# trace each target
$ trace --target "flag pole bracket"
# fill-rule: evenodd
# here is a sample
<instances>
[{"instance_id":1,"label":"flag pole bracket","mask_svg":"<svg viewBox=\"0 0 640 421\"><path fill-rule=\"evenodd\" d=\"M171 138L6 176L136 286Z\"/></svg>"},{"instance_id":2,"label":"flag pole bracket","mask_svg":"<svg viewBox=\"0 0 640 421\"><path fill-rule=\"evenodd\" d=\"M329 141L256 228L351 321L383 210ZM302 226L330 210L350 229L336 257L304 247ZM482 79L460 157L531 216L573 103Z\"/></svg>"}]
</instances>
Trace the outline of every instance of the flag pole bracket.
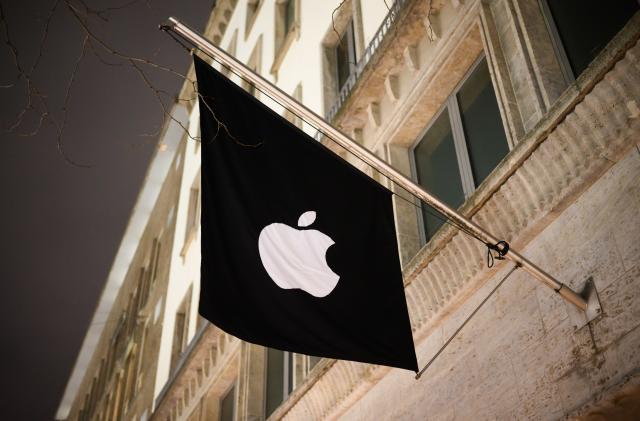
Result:
<instances>
[{"instance_id":1,"label":"flag pole bracket","mask_svg":"<svg viewBox=\"0 0 640 421\"><path fill-rule=\"evenodd\" d=\"M579 330L602 315L602 309L596 287L592 277L589 277L578 286L579 294L587 304L585 311L580 310L574 306L565 302L566 308L571 321L573 325L574 330Z\"/></svg>"}]
</instances>

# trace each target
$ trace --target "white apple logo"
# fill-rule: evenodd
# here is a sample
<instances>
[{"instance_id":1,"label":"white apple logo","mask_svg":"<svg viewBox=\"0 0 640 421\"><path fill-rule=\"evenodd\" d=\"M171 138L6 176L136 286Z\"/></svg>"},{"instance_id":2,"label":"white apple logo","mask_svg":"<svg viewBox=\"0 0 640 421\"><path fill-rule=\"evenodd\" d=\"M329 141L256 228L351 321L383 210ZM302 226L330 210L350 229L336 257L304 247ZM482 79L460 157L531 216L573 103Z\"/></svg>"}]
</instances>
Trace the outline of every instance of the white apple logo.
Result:
<instances>
[{"instance_id":1,"label":"white apple logo","mask_svg":"<svg viewBox=\"0 0 640 421\"><path fill-rule=\"evenodd\" d=\"M263 265L271 279L282 289L301 289L316 297L325 297L334 289L339 280L339 275L333 272L326 262L325 256L327 249L335 243L330 237L319 231L311 229L299 230L282 223L272 223L261 230L258 243L260 257ZM298 221L298 226L302 228L310 225L315 221L316 215L315 211L307 211L301 215Z\"/></svg>"}]
</instances>

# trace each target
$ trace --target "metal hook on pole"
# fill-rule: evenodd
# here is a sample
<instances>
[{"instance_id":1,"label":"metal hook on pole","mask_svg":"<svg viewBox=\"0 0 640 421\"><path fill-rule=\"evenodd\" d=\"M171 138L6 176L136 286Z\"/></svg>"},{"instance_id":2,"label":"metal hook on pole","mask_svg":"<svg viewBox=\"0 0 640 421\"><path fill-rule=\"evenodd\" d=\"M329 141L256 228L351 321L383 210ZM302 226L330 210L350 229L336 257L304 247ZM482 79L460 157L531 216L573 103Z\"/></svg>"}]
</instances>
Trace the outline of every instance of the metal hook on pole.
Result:
<instances>
[{"instance_id":1,"label":"metal hook on pole","mask_svg":"<svg viewBox=\"0 0 640 421\"><path fill-rule=\"evenodd\" d=\"M505 246L506 242L502 242L497 238L441 201L430 193L363 146L354 141L326 121L320 116L294 99L217 46L175 18L171 16L167 23L159 27L164 31L173 31L225 66L230 68L244 79L256 86L288 109L294 110L297 115L318 129L348 151L375 169L420 200L432 207L488 245L494 245L501 256L512 261L540 281L552 289L567 301L583 311L587 310L587 301L580 295L567 286L560 282L516 251Z\"/></svg>"}]
</instances>

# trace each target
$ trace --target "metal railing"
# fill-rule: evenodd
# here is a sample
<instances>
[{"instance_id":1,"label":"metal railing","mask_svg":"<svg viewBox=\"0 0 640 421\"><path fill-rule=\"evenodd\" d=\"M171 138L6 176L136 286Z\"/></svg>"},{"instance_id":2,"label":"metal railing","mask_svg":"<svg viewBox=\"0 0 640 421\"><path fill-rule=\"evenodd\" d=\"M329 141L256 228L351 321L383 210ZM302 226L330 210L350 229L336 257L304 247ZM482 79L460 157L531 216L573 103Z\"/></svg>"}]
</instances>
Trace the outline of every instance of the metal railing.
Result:
<instances>
[{"instance_id":1,"label":"metal railing","mask_svg":"<svg viewBox=\"0 0 640 421\"><path fill-rule=\"evenodd\" d=\"M357 82L368 64L374 56L380 46L391 28L397 20L400 15L400 10L412 0L396 0L378 29L353 70L342 87L341 87L336 100L324 117L330 123L340 110L350 95Z\"/></svg>"}]
</instances>

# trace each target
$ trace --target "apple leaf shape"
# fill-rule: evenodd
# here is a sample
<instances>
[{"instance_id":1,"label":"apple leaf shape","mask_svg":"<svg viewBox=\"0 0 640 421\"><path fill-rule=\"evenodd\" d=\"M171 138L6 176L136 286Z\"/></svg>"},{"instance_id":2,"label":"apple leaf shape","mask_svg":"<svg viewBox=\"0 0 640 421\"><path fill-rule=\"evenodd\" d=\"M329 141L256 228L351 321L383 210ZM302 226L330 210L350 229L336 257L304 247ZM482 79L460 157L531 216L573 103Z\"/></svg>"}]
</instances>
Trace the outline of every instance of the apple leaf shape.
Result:
<instances>
[{"instance_id":1,"label":"apple leaf shape","mask_svg":"<svg viewBox=\"0 0 640 421\"><path fill-rule=\"evenodd\" d=\"M301 228L306 227L310 225L315 221L316 217L316 212L314 211L307 211L300 216L298 220L298 226Z\"/></svg>"}]
</instances>

